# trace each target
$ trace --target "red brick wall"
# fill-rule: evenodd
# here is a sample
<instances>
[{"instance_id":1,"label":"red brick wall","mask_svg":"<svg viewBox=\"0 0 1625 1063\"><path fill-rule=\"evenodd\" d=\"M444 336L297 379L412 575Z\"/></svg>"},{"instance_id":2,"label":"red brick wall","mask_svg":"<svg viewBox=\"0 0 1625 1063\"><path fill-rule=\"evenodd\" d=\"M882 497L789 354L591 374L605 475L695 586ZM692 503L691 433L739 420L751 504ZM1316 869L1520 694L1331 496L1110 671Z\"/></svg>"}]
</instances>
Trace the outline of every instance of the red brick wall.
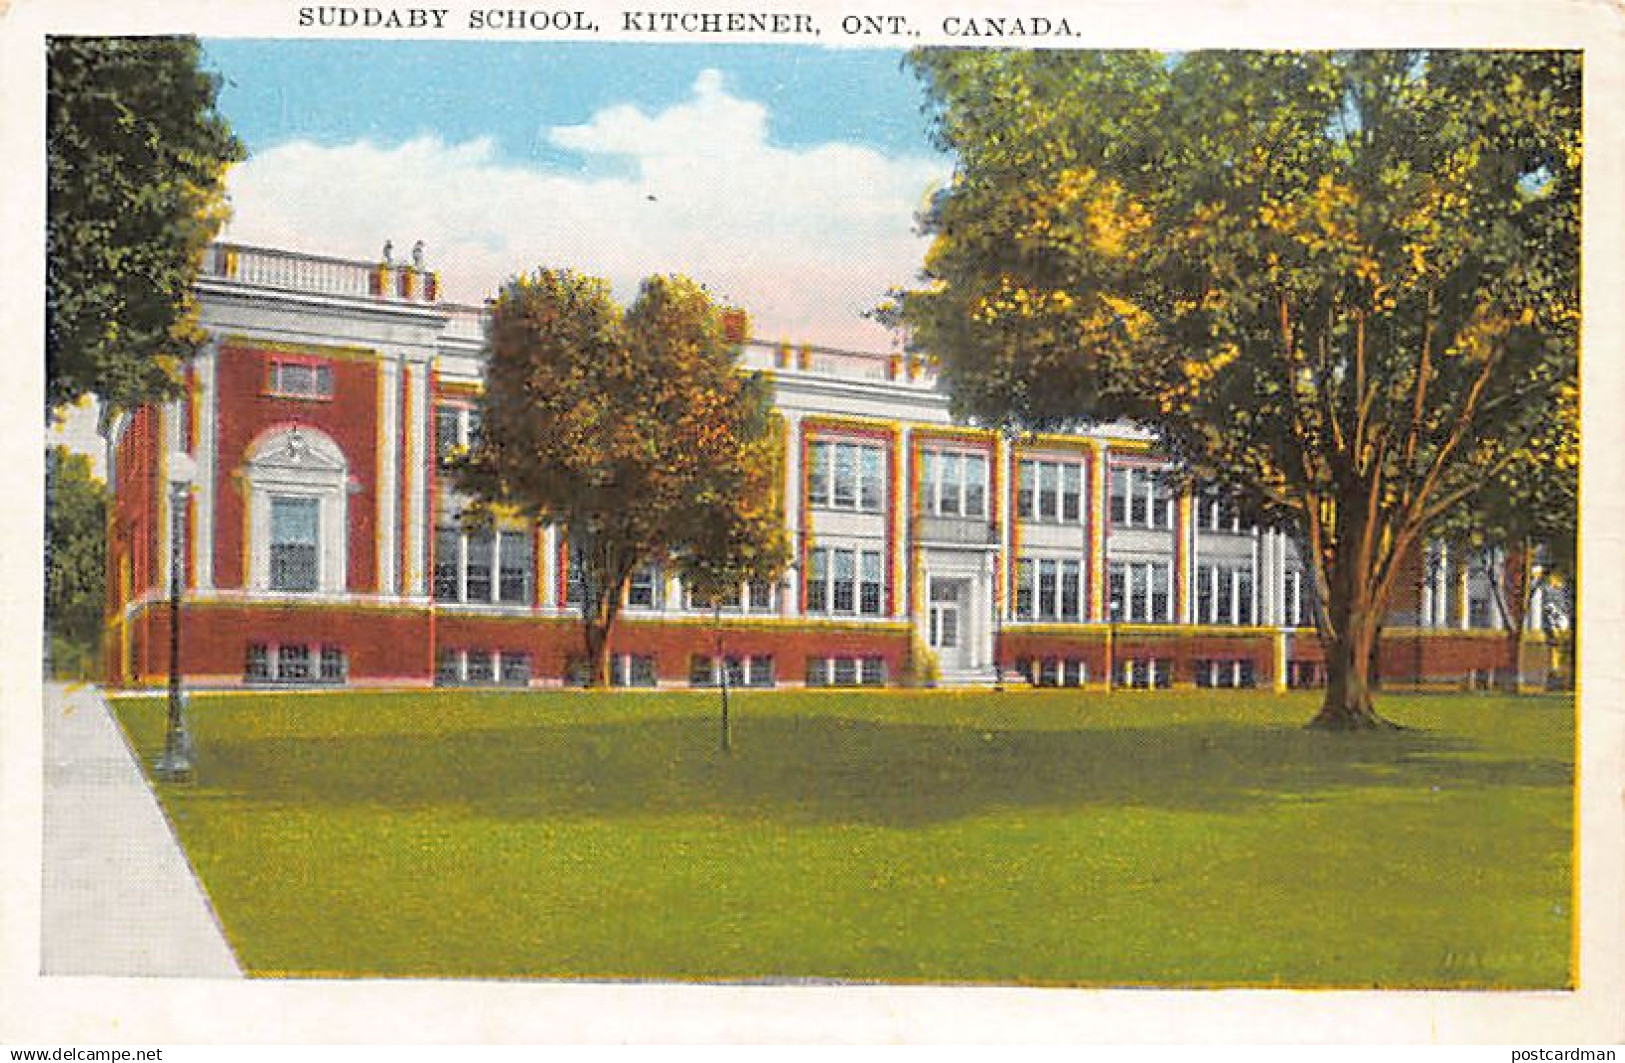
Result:
<instances>
[{"instance_id":1,"label":"red brick wall","mask_svg":"<svg viewBox=\"0 0 1625 1063\"><path fill-rule=\"evenodd\" d=\"M377 588L376 544L378 420L378 371L377 364L347 356L326 360L333 372L333 397L313 399L274 396L267 392L269 365L276 353L244 344L225 344L219 351L216 392L219 396L215 520L215 584L225 589L245 586L245 508L247 500L238 476L257 437L278 426L304 425L319 429L331 437L343 452L357 490L348 495L348 589L365 591Z\"/></svg>"},{"instance_id":2,"label":"red brick wall","mask_svg":"<svg viewBox=\"0 0 1625 1063\"><path fill-rule=\"evenodd\" d=\"M352 682L403 680L432 681L433 661L430 649L430 615L424 610L309 605L296 609L220 603L202 603L183 606L182 670L189 675L241 676L249 643L328 644L344 647ZM169 613L166 602L143 612L134 630L136 673L154 680L168 675Z\"/></svg>"}]
</instances>

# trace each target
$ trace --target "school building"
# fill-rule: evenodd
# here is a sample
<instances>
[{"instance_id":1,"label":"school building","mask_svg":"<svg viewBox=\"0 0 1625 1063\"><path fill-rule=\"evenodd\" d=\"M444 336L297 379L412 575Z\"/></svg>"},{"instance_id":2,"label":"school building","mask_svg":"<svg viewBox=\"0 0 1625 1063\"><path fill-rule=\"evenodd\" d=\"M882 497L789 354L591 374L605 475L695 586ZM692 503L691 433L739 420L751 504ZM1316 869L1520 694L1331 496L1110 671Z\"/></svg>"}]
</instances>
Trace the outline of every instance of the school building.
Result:
<instances>
[{"instance_id":1,"label":"school building","mask_svg":"<svg viewBox=\"0 0 1625 1063\"><path fill-rule=\"evenodd\" d=\"M419 264L357 261L218 243L196 285L208 346L186 368L185 398L120 416L110 443L109 632L105 673L114 685L161 685L168 674L171 563L184 566L182 669L191 685L558 685L579 674L581 639L566 531L550 525L464 530L458 518L465 501L442 473L442 457L476 433L482 370L482 309L442 301L440 279ZM785 426L785 511L794 559L779 581L743 586L720 615L695 607L673 573L651 566L632 579L612 644L615 682L635 686L712 685L724 666L732 683L753 686L1023 683L1125 687L1307 687L1324 681L1311 583L1288 536L1247 526L1221 496L1172 490L1149 437L1123 425L1027 438L955 424L929 365L906 356L746 340L742 364L770 373ZM1379 666L1385 684L1467 686L1513 666L1520 649L1507 635L1485 568L1464 552L1436 543L1416 563L1386 630ZM1523 648L1526 668L1546 658L1532 638Z\"/></svg>"}]
</instances>

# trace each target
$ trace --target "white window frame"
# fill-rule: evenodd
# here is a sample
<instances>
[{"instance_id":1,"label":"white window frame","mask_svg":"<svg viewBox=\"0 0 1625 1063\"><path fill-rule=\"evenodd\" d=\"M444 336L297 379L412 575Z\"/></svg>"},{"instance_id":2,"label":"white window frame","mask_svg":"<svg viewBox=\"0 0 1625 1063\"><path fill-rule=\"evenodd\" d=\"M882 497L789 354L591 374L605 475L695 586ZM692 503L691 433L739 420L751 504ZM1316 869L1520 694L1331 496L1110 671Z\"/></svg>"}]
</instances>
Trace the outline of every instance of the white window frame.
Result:
<instances>
[{"instance_id":1,"label":"white window frame","mask_svg":"<svg viewBox=\"0 0 1625 1063\"><path fill-rule=\"evenodd\" d=\"M1106 602L1110 621L1115 623L1164 624L1173 623L1174 593L1172 563L1168 560L1112 560L1107 565L1107 593ZM1164 572L1167 586L1164 615L1156 616L1152 614L1155 580L1154 569ZM1122 615L1111 615L1112 587L1118 572L1122 572L1124 590Z\"/></svg>"},{"instance_id":2,"label":"white window frame","mask_svg":"<svg viewBox=\"0 0 1625 1063\"><path fill-rule=\"evenodd\" d=\"M1192 590L1194 621L1199 624L1252 626L1258 623L1258 583L1251 561L1219 562L1199 562L1194 575ZM1208 608L1203 611L1204 597ZM1246 619L1242 619L1245 604ZM1202 593L1205 582L1207 594Z\"/></svg>"},{"instance_id":3,"label":"white window frame","mask_svg":"<svg viewBox=\"0 0 1625 1063\"><path fill-rule=\"evenodd\" d=\"M1083 621L1085 608L1087 570L1081 558L1034 555L1021 555L1017 561L1017 584L1015 620L1022 621L1061 623L1078 623ZM1050 567L1054 575L1053 592L1053 610L1047 611L1043 608L1043 578L1046 565ZM1064 608L1066 579L1069 570L1075 573L1077 593L1073 611L1069 612ZM1025 596L1027 608L1021 607Z\"/></svg>"},{"instance_id":4,"label":"white window frame","mask_svg":"<svg viewBox=\"0 0 1625 1063\"><path fill-rule=\"evenodd\" d=\"M456 525L442 525L434 529L436 547L435 572L431 572L430 591L440 605L473 605L515 609L529 608L534 602L538 578L537 551L533 531L526 529L503 528L499 527L473 532ZM520 601L506 601L501 599L503 549L502 544L505 536L521 536L529 545L530 563L524 594ZM471 539L477 534L491 536L490 597L481 599L471 599L468 590L468 577ZM454 532L457 537L456 597L439 597L437 572L443 560L440 551L440 535L445 532Z\"/></svg>"},{"instance_id":5,"label":"white window frame","mask_svg":"<svg viewBox=\"0 0 1625 1063\"><path fill-rule=\"evenodd\" d=\"M985 452L954 448L928 447L921 450L921 473L920 496L921 510L929 515L963 519L986 519L988 512L990 463ZM950 483L945 474L949 458L958 466L958 478ZM973 483L980 487L980 499L974 511L970 507ZM974 478L970 472L973 468L980 470Z\"/></svg>"},{"instance_id":6,"label":"white window frame","mask_svg":"<svg viewBox=\"0 0 1625 1063\"><path fill-rule=\"evenodd\" d=\"M1083 461L1030 458L1023 458L1017 462L1017 518L1028 523L1060 525L1081 525L1087 522L1087 474ZM1046 495L1052 496L1053 513L1046 513L1044 502ZM1069 517L1066 512L1069 499L1077 511ZM1045 484L1053 484L1053 490L1046 491Z\"/></svg>"},{"instance_id":7,"label":"white window frame","mask_svg":"<svg viewBox=\"0 0 1625 1063\"><path fill-rule=\"evenodd\" d=\"M276 430L253 445L243 471L249 497L249 570L246 580L251 591L275 595L342 594L347 587L348 497L352 487L344 454L328 435L308 425ZM315 499L317 506L317 575L315 591L275 591L270 586L271 499L275 497Z\"/></svg>"},{"instance_id":8,"label":"white window frame","mask_svg":"<svg viewBox=\"0 0 1625 1063\"><path fill-rule=\"evenodd\" d=\"M821 581L824 589L824 607L820 608L804 605L808 615L879 617L886 615L887 571L884 552L851 545L832 543L812 548L808 553L807 578L809 587ZM837 560L849 557L852 563L850 581L852 608L839 610L836 606L836 586L849 581L837 578ZM870 584L878 584L877 608L872 611L864 609L864 587ZM879 581L864 579L871 562L878 570ZM822 568L822 580L815 579L814 573ZM809 594L805 596L810 603L814 596Z\"/></svg>"},{"instance_id":9,"label":"white window frame","mask_svg":"<svg viewBox=\"0 0 1625 1063\"><path fill-rule=\"evenodd\" d=\"M1111 466L1108 496L1108 521L1112 528L1136 528L1161 531L1173 528L1175 521L1175 494L1167 488L1168 468L1125 463ZM1135 501L1143 502L1144 516L1135 520ZM1120 514L1118 501L1123 500ZM1124 490L1119 491L1120 482Z\"/></svg>"},{"instance_id":10,"label":"white window frame","mask_svg":"<svg viewBox=\"0 0 1625 1063\"><path fill-rule=\"evenodd\" d=\"M831 440L814 440L809 445L809 468L806 483L807 502L813 507L858 512L884 512L886 504L886 467L885 448L878 444ZM823 471L823 495L819 497L811 470L815 467ZM873 478L865 475L865 464L872 461L875 466ZM850 478L841 476L843 466L847 469Z\"/></svg>"}]
</instances>

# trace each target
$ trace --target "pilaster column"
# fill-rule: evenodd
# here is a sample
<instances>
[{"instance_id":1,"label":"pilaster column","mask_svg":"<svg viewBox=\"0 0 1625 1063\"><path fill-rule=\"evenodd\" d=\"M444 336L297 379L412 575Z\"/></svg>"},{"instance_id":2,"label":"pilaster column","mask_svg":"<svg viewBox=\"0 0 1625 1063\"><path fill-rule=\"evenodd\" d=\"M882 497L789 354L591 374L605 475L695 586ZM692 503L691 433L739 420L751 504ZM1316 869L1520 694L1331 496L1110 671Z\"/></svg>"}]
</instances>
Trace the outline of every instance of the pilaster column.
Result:
<instances>
[{"instance_id":1,"label":"pilaster column","mask_svg":"<svg viewBox=\"0 0 1625 1063\"><path fill-rule=\"evenodd\" d=\"M1106 620L1106 560L1109 528L1108 519L1109 466L1107 443L1102 441L1094 443L1091 460L1088 516L1089 538L1089 598L1088 619L1097 622Z\"/></svg>"},{"instance_id":2,"label":"pilaster column","mask_svg":"<svg viewBox=\"0 0 1625 1063\"><path fill-rule=\"evenodd\" d=\"M786 451L784 465L783 506L793 568L784 582L781 609L783 615L798 615L801 609L800 590L804 573L801 568L805 563L802 547L803 526L802 517L806 490L803 481L803 431L802 418L799 413L787 413L785 417L785 441Z\"/></svg>"},{"instance_id":3,"label":"pilaster column","mask_svg":"<svg viewBox=\"0 0 1625 1063\"><path fill-rule=\"evenodd\" d=\"M380 359L378 366L379 390L377 425L378 440L377 541L378 568L377 573L378 593L388 595L396 593L398 588L396 562L399 555L399 512L400 491L397 478L401 437L400 402L400 361L386 355Z\"/></svg>"},{"instance_id":4,"label":"pilaster column","mask_svg":"<svg viewBox=\"0 0 1625 1063\"><path fill-rule=\"evenodd\" d=\"M1177 500L1175 538L1178 563L1175 575L1175 588L1177 607L1175 618L1178 623L1191 624L1194 617L1194 604L1193 600L1195 540L1196 532L1193 516L1193 498L1189 492L1182 492Z\"/></svg>"},{"instance_id":5,"label":"pilaster column","mask_svg":"<svg viewBox=\"0 0 1625 1063\"><path fill-rule=\"evenodd\" d=\"M195 491L194 516L191 540L197 591L213 590L215 489L217 477L217 373L218 343L211 338L196 360L193 394L197 436L194 455L198 468L198 480Z\"/></svg>"},{"instance_id":6,"label":"pilaster column","mask_svg":"<svg viewBox=\"0 0 1625 1063\"><path fill-rule=\"evenodd\" d=\"M425 360L409 360L406 364L408 404L404 414L405 427L402 446L403 457L404 497L407 510L403 524L406 549L401 577L402 594L421 597L427 594L428 478L432 447L429 430L430 401L429 390L429 363Z\"/></svg>"},{"instance_id":7,"label":"pilaster column","mask_svg":"<svg viewBox=\"0 0 1625 1063\"><path fill-rule=\"evenodd\" d=\"M889 562L897 584L891 590L893 619L907 618L911 611L912 584L914 575L910 569L915 528L912 474L912 427L904 423L893 435L895 471L889 493L895 496L889 500L892 509L889 522L892 529L892 556Z\"/></svg>"},{"instance_id":8,"label":"pilaster column","mask_svg":"<svg viewBox=\"0 0 1625 1063\"><path fill-rule=\"evenodd\" d=\"M541 536L541 546L538 571L540 586L538 600L542 608L557 608L563 604L559 600L558 588L559 584L559 552L560 532L557 524L547 523Z\"/></svg>"}]
</instances>

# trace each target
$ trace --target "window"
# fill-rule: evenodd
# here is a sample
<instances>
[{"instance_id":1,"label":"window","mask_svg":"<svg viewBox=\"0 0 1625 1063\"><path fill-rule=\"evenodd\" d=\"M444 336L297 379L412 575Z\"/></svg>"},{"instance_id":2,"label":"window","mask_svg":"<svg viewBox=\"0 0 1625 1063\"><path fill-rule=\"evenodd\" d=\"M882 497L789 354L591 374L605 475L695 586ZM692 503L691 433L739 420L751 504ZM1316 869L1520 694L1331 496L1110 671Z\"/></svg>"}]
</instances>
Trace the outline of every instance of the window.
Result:
<instances>
[{"instance_id":1,"label":"window","mask_svg":"<svg viewBox=\"0 0 1625 1063\"><path fill-rule=\"evenodd\" d=\"M805 608L808 613L823 613L829 611L829 603L827 582L828 578L828 551L821 548L809 551L806 573Z\"/></svg>"},{"instance_id":2,"label":"window","mask_svg":"<svg viewBox=\"0 0 1625 1063\"><path fill-rule=\"evenodd\" d=\"M859 657L838 657L834 658L818 657L808 658L806 681L807 686L852 686L861 685L876 686L885 684L885 659L877 656Z\"/></svg>"},{"instance_id":3,"label":"window","mask_svg":"<svg viewBox=\"0 0 1625 1063\"><path fill-rule=\"evenodd\" d=\"M1289 568L1284 572L1282 621L1286 626L1299 627L1313 625L1313 597L1304 572L1297 568Z\"/></svg>"},{"instance_id":4,"label":"window","mask_svg":"<svg viewBox=\"0 0 1625 1063\"><path fill-rule=\"evenodd\" d=\"M441 649L437 652L435 681L437 685L455 685L461 682L460 654L457 650Z\"/></svg>"},{"instance_id":5,"label":"window","mask_svg":"<svg viewBox=\"0 0 1625 1063\"><path fill-rule=\"evenodd\" d=\"M529 654L521 651L501 651L500 656L500 671L501 681L504 685L529 686L532 674L531 658Z\"/></svg>"},{"instance_id":6,"label":"window","mask_svg":"<svg viewBox=\"0 0 1625 1063\"><path fill-rule=\"evenodd\" d=\"M871 512L879 511L883 504L882 476L883 452L880 446L819 441L809 447L808 500L811 505Z\"/></svg>"},{"instance_id":7,"label":"window","mask_svg":"<svg viewBox=\"0 0 1625 1063\"><path fill-rule=\"evenodd\" d=\"M567 605L578 606L584 604L586 588L586 568L583 548L579 544L572 542L568 547L565 597Z\"/></svg>"},{"instance_id":8,"label":"window","mask_svg":"<svg viewBox=\"0 0 1625 1063\"><path fill-rule=\"evenodd\" d=\"M320 666L320 677L323 682L332 683L343 683L347 675L347 662L344 650L340 647L330 645L321 647Z\"/></svg>"},{"instance_id":9,"label":"window","mask_svg":"<svg viewBox=\"0 0 1625 1063\"><path fill-rule=\"evenodd\" d=\"M267 643L251 643L246 647L244 681L248 683L341 684L346 682L348 674L347 658L343 648L336 645L278 645Z\"/></svg>"},{"instance_id":10,"label":"window","mask_svg":"<svg viewBox=\"0 0 1625 1063\"><path fill-rule=\"evenodd\" d=\"M1234 500L1213 490L1209 490L1198 498L1196 506L1198 528L1207 531L1238 533L1243 531L1239 510Z\"/></svg>"},{"instance_id":11,"label":"window","mask_svg":"<svg viewBox=\"0 0 1625 1063\"><path fill-rule=\"evenodd\" d=\"M331 366L323 363L304 361L272 360L269 365L267 388L270 393L282 397L311 398L330 398L333 393L333 376Z\"/></svg>"},{"instance_id":12,"label":"window","mask_svg":"<svg viewBox=\"0 0 1625 1063\"><path fill-rule=\"evenodd\" d=\"M276 680L286 682L302 682L311 680L314 676L312 669L310 647L300 645L278 647Z\"/></svg>"},{"instance_id":13,"label":"window","mask_svg":"<svg viewBox=\"0 0 1625 1063\"><path fill-rule=\"evenodd\" d=\"M650 655L634 654L619 654L612 657L610 663L610 685L620 687L654 687L658 685L655 657Z\"/></svg>"},{"instance_id":14,"label":"window","mask_svg":"<svg viewBox=\"0 0 1625 1063\"><path fill-rule=\"evenodd\" d=\"M658 591L660 580L659 569L654 566L645 566L634 572L630 579L626 595L626 606L633 608L655 608L660 603Z\"/></svg>"},{"instance_id":15,"label":"window","mask_svg":"<svg viewBox=\"0 0 1625 1063\"><path fill-rule=\"evenodd\" d=\"M685 588L686 607L691 610L719 608L725 612L770 613L776 612L777 584L772 580L750 581L723 589L720 593L716 602L698 598L692 588Z\"/></svg>"},{"instance_id":16,"label":"window","mask_svg":"<svg viewBox=\"0 0 1625 1063\"><path fill-rule=\"evenodd\" d=\"M434 592L437 601L485 604L528 605L533 598L535 557L533 534L527 531L495 531L488 529L465 531L457 527L441 526L435 532Z\"/></svg>"},{"instance_id":17,"label":"window","mask_svg":"<svg viewBox=\"0 0 1625 1063\"><path fill-rule=\"evenodd\" d=\"M264 643L254 643L247 646L244 674L245 681L269 681L272 677L270 659L270 648Z\"/></svg>"},{"instance_id":18,"label":"window","mask_svg":"<svg viewBox=\"0 0 1625 1063\"><path fill-rule=\"evenodd\" d=\"M1083 514L1083 469L1081 463L1024 460L1019 463L1018 473L1017 515L1022 519L1047 523L1079 523Z\"/></svg>"},{"instance_id":19,"label":"window","mask_svg":"<svg viewBox=\"0 0 1625 1063\"><path fill-rule=\"evenodd\" d=\"M270 589L297 592L316 591L318 583L318 499L311 497L272 496L270 500Z\"/></svg>"},{"instance_id":20,"label":"window","mask_svg":"<svg viewBox=\"0 0 1625 1063\"><path fill-rule=\"evenodd\" d=\"M474 445L477 439L480 420L479 411L471 407L457 404L440 404L435 407L434 424L435 453L440 463L444 465L459 451Z\"/></svg>"},{"instance_id":21,"label":"window","mask_svg":"<svg viewBox=\"0 0 1625 1063\"><path fill-rule=\"evenodd\" d=\"M1199 659L1194 663L1195 683L1198 688L1251 688L1255 686L1255 671L1253 661L1246 659L1225 660Z\"/></svg>"},{"instance_id":22,"label":"window","mask_svg":"<svg viewBox=\"0 0 1625 1063\"><path fill-rule=\"evenodd\" d=\"M245 582L250 590L277 593L343 593L347 588L350 469L342 451L327 434L309 425L291 425L261 437L252 448L242 470L245 487L250 558Z\"/></svg>"},{"instance_id":23,"label":"window","mask_svg":"<svg viewBox=\"0 0 1625 1063\"><path fill-rule=\"evenodd\" d=\"M471 602L488 602L492 600L493 582L493 558L495 546L493 533L489 529L465 534L466 558L464 577L464 600Z\"/></svg>"},{"instance_id":24,"label":"window","mask_svg":"<svg viewBox=\"0 0 1625 1063\"><path fill-rule=\"evenodd\" d=\"M1147 623L1166 623L1171 621L1170 580L1170 563L1165 561L1113 562L1108 566L1108 590L1109 618L1114 622Z\"/></svg>"},{"instance_id":25,"label":"window","mask_svg":"<svg viewBox=\"0 0 1625 1063\"><path fill-rule=\"evenodd\" d=\"M1047 657L1038 659L1027 658L1017 659L1016 672L1027 679L1033 686L1050 687L1080 687L1087 681L1087 665L1082 659Z\"/></svg>"},{"instance_id":26,"label":"window","mask_svg":"<svg viewBox=\"0 0 1625 1063\"><path fill-rule=\"evenodd\" d=\"M1173 526L1173 499L1162 471L1140 466L1118 466L1112 470L1111 483L1110 513L1113 526L1167 529Z\"/></svg>"},{"instance_id":27,"label":"window","mask_svg":"<svg viewBox=\"0 0 1625 1063\"><path fill-rule=\"evenodd\" d=\"M435 529L434 596L437 601L457 601L461 599L462 536L458 529L443 527Z\"/></svg>"},{"instance_id":28,"label":"window","mask_svg":"<svg viewBox=\"0 0 1625 1063\"><path fill-rule=\"evenodd\" d=\"M498 601L504 604L526 604L531 601L533 592L534 556L534 539L528 532L502 531L499 537L500 578L498 592Z\"/></svg>"},{"instance_id":29,"label":"window","mask_svg":"<svg viewBox=\"0 0 1625 1063\"><path fill-rule=\"evenodd\" d=\"M922 452L920 496L920 505L923 512L942 516L985 517L987 503L988 463L985 454L927 449Z\"/></svg>"},{"instance_id":30,"label":"window","mask_svg":"<svg viewBox=\"0 0 1625 1063\"><path fill-rule=\"evenodd\" d=\"M1021 620L1077 622L1081 620L1081 596L1082 562L1076 559L1021 558L1017 564L1016 617Z\"/></svg>"},{"instance_id":31,"label":"window","mask_svg":"<svg viewBox=\"0 0 1625 1063\"><path fill-rule=\"evenodd\" d=\"M730 656L726 658L727 679L730 687L749 687L766 688L775 686L774 658L769 655ZM690 685L697 687L714 687L718 685L719 675L715 658L707 655L694 655L690 662Z\"/></svg>"},{"instance_id":32,"label":"window","mask_svg":"<svg viewBox=\"0 0 1625 1063\"><path fill-rule=\"evenodd\" d=\"M872 551L863 551L861 555L861 573L859 611L866 615L879 615L882 611L882 566L880 553Z\"/></svg>"},{"instance_id":33,"label":"window","mask_svg":"<svg viewBox=\"0 0 1625 1063\"><path fill-rule=\"evenodd\" d=\"M1229 624L1248 625L1254 623L1254 580L1251 565L1243 563L1225 564L1199 564L1195 574L1196 622L1206 624Z\"/></svg>"},{"instance_id":34,"label":"window","mask_svg":"<svg viewBox=\"0 0 1625 1063\"><path fill-rule=\"evenodd\" d=\"M444 686L471 685L493 685L528 686L532 675L531 656L525 651L507 651L495 652L488 649L471 648L467 649L441 649L437 655L435 683Z\"/></svg>"},{"instance_id":35,"label":"window","mask_svg":"<svg viewBox=\"0 0 1625 1063\"><path fill-rule=\"evenodd\" d=\"M1128 658L1120 662L1120 685L1125 688L1138 689L1150 689L1169 688L1171 681L1171 670L1167 659L1157 658Z\"/></svg>"},{"instance_id":36,"label":"window","mask_svg":"<svg viewBox=\"0 0 1625 1063\"><path fill-rule=\"evenodd\" d=\"M883 555L878 551L820 547L809 551L807 571L807 613L881 615L883 604L884 574Z\"/></svg>"},{"instance_id":37,"label":"window","mask_svg":"<svg viewBox=\"0 0 1625 1063\"><path fill-rule=\"evenodd\" d=\"M1299 689L1324 687L1326 682L1325 669L1323 662L1294 660L1287 663L1287 683L1290 688Z\"/></svg>"}]
</instances>

